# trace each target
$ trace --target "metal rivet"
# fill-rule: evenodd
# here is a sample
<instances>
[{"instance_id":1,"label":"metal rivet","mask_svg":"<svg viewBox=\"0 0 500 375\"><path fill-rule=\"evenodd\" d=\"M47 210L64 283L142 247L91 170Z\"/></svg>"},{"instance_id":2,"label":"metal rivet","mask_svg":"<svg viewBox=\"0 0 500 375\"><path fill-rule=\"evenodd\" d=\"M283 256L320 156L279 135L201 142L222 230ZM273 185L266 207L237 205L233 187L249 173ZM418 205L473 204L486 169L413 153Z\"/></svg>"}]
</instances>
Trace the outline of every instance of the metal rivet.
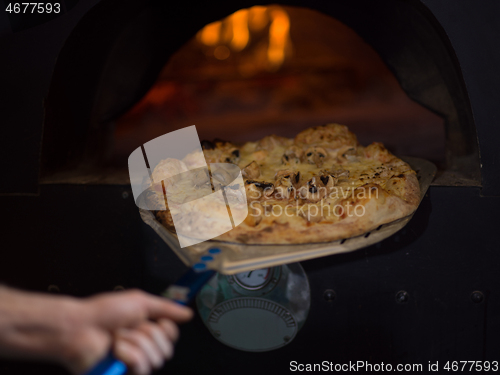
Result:
<instances>
[{"instance_id":1,"label":"metal rivet","mask_svg":"<svg viewBox=\"0 0 500 375\"><path fill-rule=\"evenodd\" d=\"M288 336L284 336L283 340L286 342L290 341L292 339Z\"/></svg>"},{"instance_id":2,"label":"metal rivet","mask_svg":"<svg viewBox=\"0 0 500 375\"><path fill-rule=\"evenodd\" d=\"M199 259L204 262L209 262L214 260L215 259L211 256L207 255L203 256Z\"/></svg>"},{"instance_id":3,"label":"metal rivet","mask_svg":"<svg viewBox=\"0 0 500 375\"><path fill-rule=\"evenodd\" d=\"M404 303L408 302L409 298L409 296L408 292L404 291L400 291L396 293L396 302L399 303Z\"/></svg>"},{"instance_id":4,"label":"metal rivet","mask_svg":"<svg viewBox=\"0 0 500 375\"><path fill-rule=\"evenodd\" d=\"M474 291L471 295L471 300L475 303L481 303L484 299L484 294L480 291Z\"/></svg>"},{"instance_id":5,"label":"metal rivet","mask_svg":"<svg viewBox=\"0 0 500 375\"><path fill-rule=\"evenodd\" d=\"M47 292L54 293L59 293L60 291L59 287L56 285L49 285L47 289L49 291Z\"/></svg>"},{"instance_id":6,"label":"metal rivet","mask_svg":"<svg viewBox=\"0 0 500 375\"><path fill-rule=\"evenodd\" d=\"M126 191L122 192L122 197L123 199L127 199L129 195L130 194Z\"/></svg>"},{"instance_id":7,"label":"metal rivet","mask_svg":"<svg viewBox=\"0 0 500 375\"><path fill-rule=\"evenodd\" d=\"M121 285L116 285L118 286L115 286L113 290L116 291L121 291L126 289Z\"/></svg>"},{"instance_id":8,"label":"metal rivet","mask_svg":"<svg viewBox=\"0 0 500 375\"><path fill-rule=\"evenodd\" d=\"M326 301L330 302L334 300L336 296L336 295L335 291L331 289L328 289L324 291L323 296Z\"/></svg>"},{"instance_id":9,"label":"metal rivet","mask_svg":"<svg viewBox=\"0 0 500 375\"><path fill-rule=\"evenodd\" d=\"M192 266L192 268L196 271L202 271L206 269L207 268L206 264L202 263L197 263Z\"/></svg>"}]
</instances>

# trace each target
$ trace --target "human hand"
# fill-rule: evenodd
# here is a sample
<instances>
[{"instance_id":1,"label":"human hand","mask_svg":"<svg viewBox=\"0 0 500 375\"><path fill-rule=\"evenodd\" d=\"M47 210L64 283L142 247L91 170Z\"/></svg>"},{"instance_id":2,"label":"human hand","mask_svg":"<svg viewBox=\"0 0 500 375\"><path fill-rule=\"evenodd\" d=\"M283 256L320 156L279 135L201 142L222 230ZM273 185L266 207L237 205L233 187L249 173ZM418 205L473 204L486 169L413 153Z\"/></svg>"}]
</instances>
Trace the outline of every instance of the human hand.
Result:
<instances>
[{"instance_id":1,"label":"human hand","mask_svg":"<svg viewBox=\"0 0 500 375\"><path fill-rule=\"evenodd\" d=\"M46 359L59 362L75 374L80 374L89 370L112 349L116 358L124 362L134 374L147 374L154 368L159 368L165 359L171 358L173 354L173 346L179 334L176 324L187 321L192 318L192 311L174 302L136 290L103 294L85 299L77 299L69 297L47 296L41 294L21 292L4 288L0 292L0 318L2 311L7 311L4 320L0 319L0 353L13 357ZM2 330L2 324L18 328L8 331Z\"/></svg>"},{"instance_id":2,"label":"human hand","mask_svg":"<svg viewBox=\"0 0 500 375\"><path fill-rule=\"evenodd\" d=\"M192 316L191 310L176 303L165 299L149 295L140 291L127 291L96 296L83 301L83 312L78 319L78 327L70 333L73 337L71 348L63 360L68 368L76 374L89 370L99 360L105 356L111 347L117 359L121 360L134 372L138 374L148 374L152 369L161 367L165 359L170 359L173 354L173 345L177 340L179 333L176 323L188 321Z\"/></svg>"}]
</instances>

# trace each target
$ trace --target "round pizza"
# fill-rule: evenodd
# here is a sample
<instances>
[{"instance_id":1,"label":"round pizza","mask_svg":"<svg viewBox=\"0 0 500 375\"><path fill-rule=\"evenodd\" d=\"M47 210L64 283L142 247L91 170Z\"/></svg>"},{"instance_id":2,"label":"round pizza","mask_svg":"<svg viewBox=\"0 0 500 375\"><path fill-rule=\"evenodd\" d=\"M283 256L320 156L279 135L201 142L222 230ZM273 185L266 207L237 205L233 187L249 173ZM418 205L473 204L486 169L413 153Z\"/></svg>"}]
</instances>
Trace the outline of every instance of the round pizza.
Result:
<instances>
[{"instance_id":1,"label":"round pizza","mask_svg":"<svg viewBox=\"0 0 500 375\"><path fill-rule=\"evenodd\" d=\"M365 147L359 144L356 137L345 125L329 124L302 131L293 139L270 135L258 141L238 144L220 140L201 142L206 165L200 162L199 155L195 152L189 154L181 160L169 159L160 162L155 168L152 175L154 181L164 181L162 187L155 189L157 198L165 202L166 209L155 211L156 218L169 230L200 234L200 239L214 233L221 233L215 240L252 244L288 244L326 242L356 236L374 229L381 225L409 215L417 208L420 198L419 185L416 174L407 163L393 155L380 143L373 143ZM233 164L240 179L232 172L217 166ZM243 208L246 215L238 218L235 213ZM228 216L232 211L232 227L227 227ZM205 199L197 198L211 196Z\"/></svg>"}]
</instances>

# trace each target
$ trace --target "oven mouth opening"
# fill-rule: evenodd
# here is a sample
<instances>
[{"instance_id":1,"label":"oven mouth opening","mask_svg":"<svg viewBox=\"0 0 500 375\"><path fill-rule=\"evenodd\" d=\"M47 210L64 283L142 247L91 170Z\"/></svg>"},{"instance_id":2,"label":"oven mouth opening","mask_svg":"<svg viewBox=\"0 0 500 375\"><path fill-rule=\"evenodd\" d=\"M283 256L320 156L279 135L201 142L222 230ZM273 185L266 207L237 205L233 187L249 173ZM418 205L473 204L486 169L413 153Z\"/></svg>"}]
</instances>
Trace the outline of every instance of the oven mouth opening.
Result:
<instances>
[{"instance_id":1,"label":"oven mouth opening","mask_svg":"<svg viewBox=\"0 0 500 375\"><path fill-rule=\"evenodd\" d=\"M128 184L127 158L134 149L157 136L195 124L201 139L223 138L233 142L253 141L271 134L290 137L309 127L332 123L346 124L364 146L375 141L383 142L394 154L421 157L432 161L440 167L436 185L480 186L477 140L466 92L453 54L432 18L424 9L393 2L389 13L382 7L361 10L343 6L328 11L280 5L258 6L240 9L224 17L214 17L188 32L181 27L172 43L171 28L163 26L166 7L152 2L128 20L121 19L120 31L102 25L104 36L100 48L88 48L87 61L79 62L82 35L90 34L98 19L106 16L108 1L92 10L79 24L61 52L47 99L41 170L41 183ZM380 13L366 25L366 12ZM399 24L402 37L391 35ZM414 59L426 48L427 56ZM78 101L68 105L68 97Z\"/></svg>"}]
</instances>

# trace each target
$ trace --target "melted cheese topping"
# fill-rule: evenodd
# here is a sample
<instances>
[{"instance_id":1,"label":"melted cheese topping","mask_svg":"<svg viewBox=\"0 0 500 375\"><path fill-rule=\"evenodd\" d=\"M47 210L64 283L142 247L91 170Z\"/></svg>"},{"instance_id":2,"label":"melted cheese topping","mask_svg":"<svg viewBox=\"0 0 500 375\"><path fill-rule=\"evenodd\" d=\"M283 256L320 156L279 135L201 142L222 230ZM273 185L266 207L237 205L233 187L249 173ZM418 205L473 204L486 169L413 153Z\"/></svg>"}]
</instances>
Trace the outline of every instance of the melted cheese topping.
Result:
<instances>
[{"instance_id":1,"label":"melted cheese topping","mask_svg":"<svg viewBox=\"0 0 500 375\"><path fill-rule=\"evenodd\" d=\"M275 136L266 137L258 142L248 142L239 147L229 142L204 142L204 155L208 164L230 162L236 164L243 172L249 206L257 201L260 205L258 209L273 210L275 206L288 207L288 214L294 213L299 217L298 206L319 206L320 202L332 206L348 198L350 192L359 187L370 184L374 184L401 198L405 190L398 187L397 180L403 178L405 174L415 174L408 165L394 156L378 142L365 147L359 145L354 135L343 125L332 124L303 131L294 140ZM173 215L176 210L173 206L196 199L209 194L213 191L209 180L193 185L193 176L189 174L189 178L180 178L169 186L167 200ZM171 175L176 168L181 172L185 170L185 166L192 167L192 161L197 159L194 154L190 154L180 162L174 163L175 168L162 162L154 171L153 175ZM340 219L331 213L319 212L317 218L307 217L311 221L336 221ZM249 219L249 225L258 225L258 219ZM328 194L317 192L319 188L325 189ZM297 191L305 192L307 196L296 194ZM284 194L294 189L295 194ZM259 192L256 197L251 196L254 192ZM239 196L229 198L237 201ZM245 168L252 164L252 168ZM332 191L339 192L332 195Z\"/></svg>"},{"instance_id":2,"label":"melted cheese topping","mask_svg":"<svg viewBox=\"0 0 500 375\"><path fill-rule=\"evenodd\" d=\"M260 168L260 176L254 180L274 183L277 172L287 170L300 172L300 178L303 182L308 181L315 176L331 173L333 174L340 169L342 169L349 172L348 176L340 177L336 186L343 187L358 187L370 183L374 183L384 188L388 180L394 176L406 173L414 173L408 165L391 155L392 163L386 163L363 156L364 147L359 146L357 149L357 161L338 164L330 154L321 167L313 164L303 162L284 164L282 158L287 148L286 146L279 145L270 150L266 150L267 154L265 158L260 160L255 160L255 154L258 143L252 142L247 142L241 149L241 156L238 166L242 169L254 161L257 162ZM291 145L293 140L289 140Z\"/></svg>"}]
</instances>

